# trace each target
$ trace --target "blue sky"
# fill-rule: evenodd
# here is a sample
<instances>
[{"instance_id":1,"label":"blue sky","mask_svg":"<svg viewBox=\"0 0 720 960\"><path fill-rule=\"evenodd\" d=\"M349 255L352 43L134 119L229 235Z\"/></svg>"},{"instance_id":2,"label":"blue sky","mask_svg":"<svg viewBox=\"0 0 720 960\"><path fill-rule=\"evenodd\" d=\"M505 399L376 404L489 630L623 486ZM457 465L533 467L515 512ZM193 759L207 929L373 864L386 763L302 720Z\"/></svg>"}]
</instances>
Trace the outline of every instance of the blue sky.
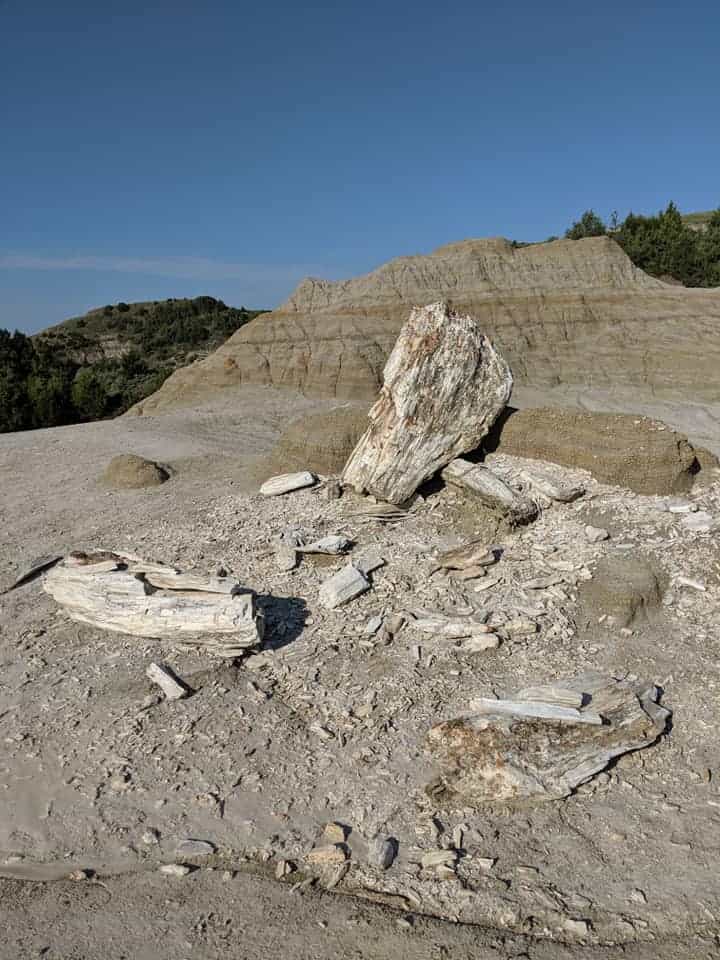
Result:
<instances>
[{"instance_id":1,"label":"blue sky","mask_svg":"<svg viewBox=\"0 0 720 960\"><path fill-rule=\"evenodd\" d=\"M423 252L465 237L501 235L534 241L562 231L582 210L653 212L672 199L685 211L720 206L720 4L706 0L607 0L599 5L566 0L515 0L514 4L416 0L345 2L126 0L121 3L74 0L0 0L0 325L32 331L103 303L210 293L238 306L274 306L307 274L337 279L365 271L396 255Z\"/></svg>"}]
</instances>

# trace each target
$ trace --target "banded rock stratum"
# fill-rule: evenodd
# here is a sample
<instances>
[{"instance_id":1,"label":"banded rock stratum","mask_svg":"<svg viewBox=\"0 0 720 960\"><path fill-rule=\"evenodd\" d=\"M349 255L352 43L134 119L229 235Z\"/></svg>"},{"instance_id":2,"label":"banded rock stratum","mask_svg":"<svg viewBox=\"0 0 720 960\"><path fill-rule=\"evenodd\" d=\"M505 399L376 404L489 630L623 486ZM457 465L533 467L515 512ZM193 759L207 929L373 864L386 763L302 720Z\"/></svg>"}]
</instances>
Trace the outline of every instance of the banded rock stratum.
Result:
<instances>
[{"instance_id":1,"label":"banded rock stratum","mask_svg":"<svg viewBox=\"0 0 720 960\"><path fill-rule=\"evenodd\" d=\"M625 391L637 410L649 402L714 404L719 401L720 337L720 289L689 289L652 278L636 267L612 239L603 237L576 241L562 240L516 248L504 239L469 240L442 247L431 254L398 258L363 276L345 281L304 280L283 306L248 323L210 356L174 373L157 392L132 409L135 414L157 414L182 405L198 403L243 384L263 384L297 389L310 396L367 402L374 400L382 383L383 366L412 307L445 300L453 310L474 316L508 362L518 386L603 392L611 398Z\"/></svg>"}]
</instances>

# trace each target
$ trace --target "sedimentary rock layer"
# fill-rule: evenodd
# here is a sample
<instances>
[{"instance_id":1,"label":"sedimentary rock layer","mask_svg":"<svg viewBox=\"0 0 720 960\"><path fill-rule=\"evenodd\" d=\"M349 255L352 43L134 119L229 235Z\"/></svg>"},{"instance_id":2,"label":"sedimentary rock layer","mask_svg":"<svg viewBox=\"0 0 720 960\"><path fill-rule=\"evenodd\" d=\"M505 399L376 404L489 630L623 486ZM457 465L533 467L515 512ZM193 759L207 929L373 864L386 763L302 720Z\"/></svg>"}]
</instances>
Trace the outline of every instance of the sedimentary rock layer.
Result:
<instances>
[{"instance_id":1,"label":"sedimentary rock layer","mask_svg":"<svg viewBox=\"0 0 720 960\"><path fill-rule=\"evenodd\" d=\"M247 324L209 357L174 373L157 393L132 409L134 413L152 414L209 398L218 392L244 384L264 384L295 388L314 396L373 401L381 385L383 367L399 331L413 307L443 300L458 312L472 314L509 363L517 383L549 388L561 385L580 385L586 389L631 389L636 401L689 400L708 403L720 400L717 372L720 366L720 290L689 289L660 282L637 269L614 241L604 237L575 241L558 241L517 248L503 239L470 240L445 246L428 255L398 258L361 277L337 283L307 278L280 308Z\"/></svg>"}]
</instances>

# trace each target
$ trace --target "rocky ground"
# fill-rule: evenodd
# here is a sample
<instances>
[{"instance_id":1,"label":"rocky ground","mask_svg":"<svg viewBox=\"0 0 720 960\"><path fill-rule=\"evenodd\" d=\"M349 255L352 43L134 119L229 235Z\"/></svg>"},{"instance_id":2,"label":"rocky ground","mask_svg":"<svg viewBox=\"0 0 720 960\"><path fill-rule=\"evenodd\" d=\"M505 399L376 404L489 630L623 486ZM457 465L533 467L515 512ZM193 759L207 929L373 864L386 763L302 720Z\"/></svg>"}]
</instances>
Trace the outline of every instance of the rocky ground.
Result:
<instances>
[{"instance_id":1,"label":"rocky ground","mask_svg":"<svg viewBox=\"0 0 720 960\"><path fill-rule=\"evenodd\" d=\"M124 550L209 574L221 568L256 591L268 625L264 648L235 663L217 660L164 643L103 632L75 623L33 582L0 599L0 874L8 927L0 947L9 956L106 957L108 943L119 956L265 957L274 942L300 957L715 956L718 948L720 790L716 779L720 573L720 478L715 473L683 497L644 496L597 483L587 473L562 469L558 475L585 486L587 493L573 504L544 504L539 520L514 532L452 488L426 487L403 519L391 525L355 515L367 502L353 495L327 500L325 484L268 500L257 493L259 472L289 414L325 410L329 405L258 388L244 392L244 407L220 408L0 437L1 589L39 554L100 547ZM471 701L590 671L655 682L673 713L672 729L654 745L622 758L566 800L525 806L440 803L426 789L438 772L425 740L431 725L469 713ZM351 557L374 549L384 560L365 595L334 611L318 603L319 586L348 560L306 556L290 571L277 561L277 537L292 531L307 540L340 533L356 543ZM498 649L472 652L467 643L419 633L406 612L417 608L473 613L498 630ZM97 482L112 455L138 453L168 467L172 479L157 488L115 491ZM466 581L437 569L437 553L477 535L500 557L483 578ZM167 701L144 675L151 660L169 664L195 691L187 700ZM306 856L341 830L348 859L329 869ZM392 837L398 854L388 870L378 865L372 841ZM422 865L430 853L453 850L453 869ZM511 475L519 461L496 454L495 468ZM163 864L192 868L182 877L163 874ZM609 538L594 542L587 525L607 530ZM190 838L207 846L178 847Z\"/></svg>"}]
</instances>

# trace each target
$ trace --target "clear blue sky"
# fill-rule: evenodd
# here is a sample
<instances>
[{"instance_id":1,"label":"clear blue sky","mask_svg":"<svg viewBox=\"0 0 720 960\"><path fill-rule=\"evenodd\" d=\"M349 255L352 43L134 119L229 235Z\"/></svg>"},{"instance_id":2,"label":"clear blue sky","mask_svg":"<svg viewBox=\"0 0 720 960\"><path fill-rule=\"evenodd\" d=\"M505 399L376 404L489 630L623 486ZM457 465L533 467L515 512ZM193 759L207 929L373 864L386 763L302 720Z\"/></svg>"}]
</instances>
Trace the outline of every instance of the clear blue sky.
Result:
<instances>
[{"instance_id":1,"label":"clear blue sky","mask_svg":"<svg viewBox=\"0 0 720 960\"><path fill-rule=\"evenodd\" d=\"M454 239L497 235L533 241L561 231L583 210L653 212L672 199L685 211L720 206L720 4L715 0L608 0L593 4L569 0L517 0L507 4L462 0L377 0L320 2L216 0L64 0L0 0L0 326L34 330L103 303L210 293L236 305L274 306L307 274L338 278L365 271L398 254L425 252Z\"/></svg>"}]
</instances>

